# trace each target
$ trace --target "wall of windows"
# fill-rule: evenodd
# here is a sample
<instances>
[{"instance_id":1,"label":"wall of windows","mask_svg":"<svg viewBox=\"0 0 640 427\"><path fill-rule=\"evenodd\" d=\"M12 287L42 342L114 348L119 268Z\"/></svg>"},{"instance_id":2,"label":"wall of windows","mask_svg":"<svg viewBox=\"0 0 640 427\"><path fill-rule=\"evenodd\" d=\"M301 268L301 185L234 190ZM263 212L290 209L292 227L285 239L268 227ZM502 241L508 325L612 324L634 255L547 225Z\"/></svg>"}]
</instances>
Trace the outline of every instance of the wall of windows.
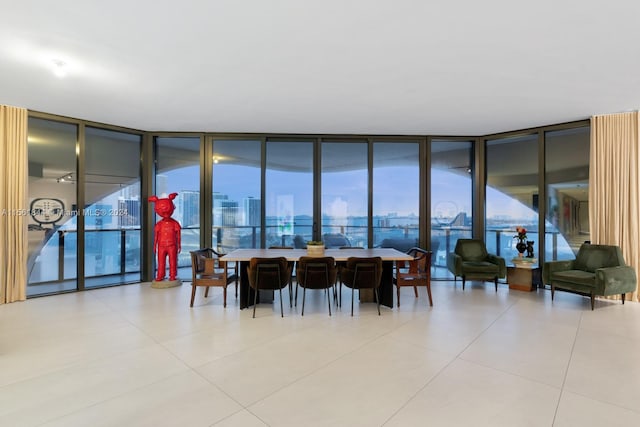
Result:
<instances>
[{"instance_id":1,"label":"wall of windows","mask_svg":"<svg viewBox=\"0 0 640 427\"><path fill-rule=\"evenodd\" d=\"M77 222L75 218L77 210L77 162L76 147L78 139L78 125L31 117L28 123L29 128L28 143L28 187L30 216L28 220L28 278L27 295L31 296L77 289Z\"/></svg>"},{"instance_id":2,"label":"wall of windows","mask_svg":"<svg viewBox=\"0 0 640 427\"><path fill-rule=\"evenodd\" d=\"M141 245L141 186L140 168L141 136L127 133L91 127L87 127L85 132L86 136L84 185L85 197L84 270L85 288L140 281Z\"/></svg>"},{"instance_id":3,"label":"wall of windows","mask_svg":"<svg viewBox=\"0 0 640 427\"><path fill-rule=\"evenodd\" d=\"M373 246L393 247L404 251L414 246L419 246L420 216L420 184L419 142L407 142L390 141L386 142L373 142L373 185L372 189L373 207Z\"/></svg>"},{"instance_id":4,"label":"wall of windows","mask_svg":"<svg viewBox=\"0 0 640 427\"><path fill-rule=\"evenodd\" d=\"M552 260L573 259L580 245L590 239L589 222L589 159L590 129L585 127L545 132L545 178L547 199L545 221L545 260Z\"/></svg>"},{"instance_id":5,"label":"wall of windows","mask_svg":"<svg viewBox=\"0 0 640 427\"><path fill-rule=\"evenodd\" d=\"M212 160L212 247L221 253L225 253L236 248L261 248L261 225L262 221L261 206L261 140L217 139L213 140Z\"/></svg>"},{"instance_id":6,"label":"wall of windows","mask_svg":"<svg viewBox=\"0 0 640 427\"><path fill-rule=\"evenodd\" d=\"M29 121L29 196L37 215L29 222L29 296L148 280L155 271L141 260L152 259L153 212L148 213L153 207L144 202L150 191L161 197L176 191L174 218L182 224L181 277L187 281L190 275L189 251L205 245L224 253L237 248L280 246L305 247L307 240L324 240L328 247L352 246L369 247L387 246L405 250L414 245L433 249L433 278L449 278L445 260L459 238L484 236L489 250L509 259L515 255L515 226L524 226L540 260L572 258L579 245L589 238L588 198L589 132L588 122L546 127L519 134L491 135L478 147L476 138L426 138L359 136L259 136L191 134L183 136L157 134L144 139L144 133L35 114ZM483 218L473 218L477 211L484 213Z\"/></svg>"},{"instance_id":7,"label":"wall of windows","mask_svg":"<svg viewBox=\"0 0 640 427\"><path fill-rule=\"evenodd\" d=\"M368 145L366 140L326 142L321 143L322 159L321 185L322 225L322 239L327 247L336 247L349 246L368 247Z\"/></svg>"},{"instance_id":8,"label":"wall of windows","mask_svg":"<svg viewBox=\"0 0 640 427\"><path fill-rule=\"evenodd\" d=\"M185 279L191 279L191 263L189 251L197 250L200 246L200 137L155 137L155 144L156 174L155 179L156 197L166 197L173 192L179 195L174 199L175 211L172 217L181 224L181 251L178 255L178 278ZM160 220L160 216L156 216L156 221Z\"/></svg>"},{"instance_id":9,"label":"wall of windows","mask_svg":"<svg viewBox=\"0 0 640 427\"><path fill-rule=\"evenodd\" d=\"M451 276L446 266L446 261L449 253L453 252L458 238L472 238L472 199L474 163L473 163L474 145L472 141L440 140L434 139L431 143L431 165L430 170L431 178L430 197L431 215L430 219L432 260L434 267L433 278L447 278Z\"/></svg>"},{"instance_id":10,"label":"wall of windows","mask_svg":"<svg viewBox=\"0 0 640 427\"><path fill-rule=\"evenodd\" d=\"M486 179L485 238L488 250L501 256L508 260L519 255L514 246L518 242L514 238L516 227L524 227L527 231L527 240L536 242L534 254L536 258L540 242L538 236L538 228L539 224L538 213L539 202L538 171L538 153L539 147L537 134L486 140Z\"/></svg>"}]
</instances>

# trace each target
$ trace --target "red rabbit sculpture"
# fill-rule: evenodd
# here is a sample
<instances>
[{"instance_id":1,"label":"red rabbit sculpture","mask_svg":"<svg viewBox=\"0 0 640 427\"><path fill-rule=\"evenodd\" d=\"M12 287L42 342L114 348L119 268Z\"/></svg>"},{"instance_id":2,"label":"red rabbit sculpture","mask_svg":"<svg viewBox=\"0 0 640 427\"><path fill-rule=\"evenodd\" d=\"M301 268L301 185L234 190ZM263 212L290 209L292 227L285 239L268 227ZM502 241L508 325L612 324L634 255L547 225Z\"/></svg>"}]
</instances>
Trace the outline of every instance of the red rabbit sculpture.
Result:
<instances>
[{"instance_id":1,"label":"red rabbit sculpture","mask_svg":"<svg viewBox=\"0 0 640 427\"><path fill-rule=\"evenodd\" d=\"M181 227L178 221L170 217L176 208L172 200L176 198L177 193L172 193L166 198L159 198L155 196L148 197L149 202L155 202L154 211L163 218L154 226L154 252L157 252L158 266L157 273L155 281L162 281L165 279L166 261L167 255L169 259L169 280L174 281L177 275L177 255L181 250Z\"/></svg>"}]
</instances>

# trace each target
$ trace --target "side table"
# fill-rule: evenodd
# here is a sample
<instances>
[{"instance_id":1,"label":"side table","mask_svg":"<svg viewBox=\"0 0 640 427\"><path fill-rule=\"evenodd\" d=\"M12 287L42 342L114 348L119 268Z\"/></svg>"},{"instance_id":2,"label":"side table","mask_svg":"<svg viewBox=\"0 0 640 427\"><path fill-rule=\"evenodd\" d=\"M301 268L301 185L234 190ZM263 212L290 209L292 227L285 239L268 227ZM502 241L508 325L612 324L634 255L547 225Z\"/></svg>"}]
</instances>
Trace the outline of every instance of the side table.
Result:
<instances>
[{"instance_id":1,"label":"side table","mask_svg":"<svg viewBox=\"0 0 640 427\"><path fill-rule=\"evenodd\" d=\"M507 266L507 282L510 289L529 292L535 290L541 282L541 269L538 264L526 262L528 263L514 263Z\"/></svg>"}]
</instances>

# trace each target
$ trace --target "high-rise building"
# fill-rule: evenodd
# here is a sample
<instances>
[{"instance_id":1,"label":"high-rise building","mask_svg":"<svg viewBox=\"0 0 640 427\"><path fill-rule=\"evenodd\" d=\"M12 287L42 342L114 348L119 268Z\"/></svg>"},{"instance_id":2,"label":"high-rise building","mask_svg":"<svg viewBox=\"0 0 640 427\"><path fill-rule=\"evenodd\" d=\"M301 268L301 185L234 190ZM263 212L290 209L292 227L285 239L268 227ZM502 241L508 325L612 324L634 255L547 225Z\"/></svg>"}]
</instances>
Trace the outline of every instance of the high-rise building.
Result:
<instances>
[{"instance_id":1,"label":"high-rise building","mask_svg":"<svg viewBox=\"0 0 640 427\"><path fill-rule=\"evenodd\" d=\"M260 210L261 200L252 197L248 197L243 200L244 225L251 226L260 226L261 218L260 214Z\"/></svg>"},{"instance_id":2,"label":"high-rise building","mask_svg":"<svg viewBox=\"0 0 640 427\"><path fill-rule=\"evenodd\" d=\"M186 191L184 190L179 192L175 200L176 208L176 214L174 218L179 221L182 227L198 227L200 223L199 215L200 203L200 193L197 191Z\"/></svg>"}]
</instances>

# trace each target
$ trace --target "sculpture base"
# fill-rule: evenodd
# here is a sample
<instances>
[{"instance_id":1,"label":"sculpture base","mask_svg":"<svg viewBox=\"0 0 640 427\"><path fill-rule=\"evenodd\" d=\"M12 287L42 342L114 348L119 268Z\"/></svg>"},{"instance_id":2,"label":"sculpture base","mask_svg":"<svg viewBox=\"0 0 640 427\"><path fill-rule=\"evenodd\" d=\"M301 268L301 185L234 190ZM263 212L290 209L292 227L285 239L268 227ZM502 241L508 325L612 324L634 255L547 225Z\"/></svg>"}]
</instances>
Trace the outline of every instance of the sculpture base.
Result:
<instances>
[{"instance_id":1,"label":"sculpture base","mask_svg":"<svg viewBox=\"0 0 640 427\"><path fill-rule=\"evenodd\" d=\"M177 280L167 280L157 281L153 280L151 283L151 287L160 289L181 286L183 282L179 279L175 279Z\"/></svg>"}]
</instances>

